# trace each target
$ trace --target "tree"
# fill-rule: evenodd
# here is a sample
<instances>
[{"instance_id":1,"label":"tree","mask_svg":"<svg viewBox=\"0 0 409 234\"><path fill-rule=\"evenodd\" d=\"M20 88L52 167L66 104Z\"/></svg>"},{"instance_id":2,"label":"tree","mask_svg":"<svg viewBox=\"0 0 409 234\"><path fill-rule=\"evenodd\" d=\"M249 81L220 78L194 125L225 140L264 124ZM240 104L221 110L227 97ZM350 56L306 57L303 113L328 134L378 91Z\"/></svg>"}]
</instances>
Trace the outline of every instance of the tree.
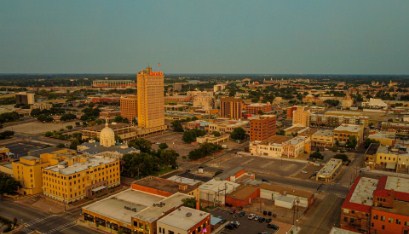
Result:
<instances>
[{"instance_id":1,"label":"tree","mask_svg":"<svg viewBox=\"0 0 409 234\"><path fill-rule=\"evenodd\" d=\"M203 130L197 129L193 129L191 130L185 131L182 138L185 143L190 143L195 142L197 137L203 136L207 133Z\"/></svg>"},{"instance_id":2,"label":"tree","mask_svg":"<svg viewBox=\"0 0 409 234\"><path fill-rule=\"evenodd\" d=\"M181 121L177 120L176 120L172 122L172 126L174 131L177 132L182 132L184 131L183 127L181 123Z\"/></svg>"},{"instance_id":3,"label":"tree","mask_svg":"<svg viewBox=\"0 0 409 234\"><path fill-rule=\"evenodd\" d=\"M139 149L141 152L148 153L151 151L151 147L152 143L149 141L143 138L137 138L137 139L130 141L128 144L129 147L134 147L135 149Z\"/></svg>"},{"instance_id":4,"label":"tree","mask_svg":"<svg viewBox=\"0 0 409 234\"><path fill-rule=\"evenodd\" d=\"M21 187L20 183L10 176L2 173L0 173L0 194L15 194L20 187Z\"/></svg>"},{"instance_id":5,"label":"tree","mask_svg":"<svg viewBox=\"0 0 409 234\"><path fill-rule=\"evenodd\" d=\"M340 159L344 162L350 162L350 161L347 155L345 154L337 154L333 157L336 159Z\"/></svg>"},{"instance_id":6,"label":"tree","mask_svg":"<svg viewBox=\"0 0 409 234\"><path fill-rule=\"evenodd\" d=\"M1 141L2 139L6 139L12 137L14 135L14 131L11 131L7 130L5 131L0 133L0 137Z\"/></svg>"},{"instance_id":7,"label":"tree","mask_svg":"<svg viewBox=\"0 0 409 234\"><path fill-rule=\"evenodd\" d=\"M348 140L347 141L345 146L348 148L353 149L357 146L357 141L355 136L349 136Z\"/></svg>"},{"instance_id":8,"label":"tree","mask_svg":"<svg viewBox=\"0 0 409 234\"><path fill-rule=\"evenodd\" d=\"M59 143L57 146L57 148L64 148L66 146L62 143Z\"/></svg>"},{"instance_id":9,"label":"tree","mask_svg":"<svg viewBox=\"0 0 409 234\"><path fill-rule=\"evenodd\" d=\"M370 145L370 144L375 143L379 143L379 141L373 139L367 138L364 142L364 146L366 150Z\"/></svg>"},{"instance_id":10,"label":"tree","mask_svg":"<svg viewBox=\"0 0 409 234\"><path fill-rule=\"evenodd\" d=\"M328 104L327 105L335 107L339 105L340 101L339 103L339 100L327 99L329 100L325 100L324 103Z\"/></svg>"},{"instance_id":11,"label":"tree","mask_svg":"<svg viewBox=\"0 0 409 234\"><path fill-rule=\"evenodd\" d=\"M205 157L218 151L222 149L223 148L219 145L211 143L204 143L197 149L190 151L188 157L192 160L196 160Z\"/></svg>"},{"instance_id":12,"label":"tree","mask_svg":"<svg viewBox=\"0 0 409 234\"><path fill-rule=\"evenodd\" d=\"M177 166L177 158L179 155L177 152L171 149L168 149L160 151L160 155L159 156L161 164L167 166L171 166L174 170Z\"/></svg>"},{"instance_id":13,"label":"tree","mask_svg":"<svg viewBox=\"0 0 409 234\"><path fill-rule=\"evenodd\" d=\"M73 128L73 126L71 125L69 125L65 127L69 130L72 130Z\"/></svg>"},{"instance_id":14,"label":"tree","mask_svg":"<svg viewBox=\"0 0 409 234\"><path fill-rule=\"evenodd\" d=\"M160 163L158 158L151 154L147 153L141 153L139 154L125 154L122 159L123 161L123 166L121 174L124 176L135 178L141 178L145 176L151 175L159 171L159 165Z\"/></svg>"},{"instance_id":15,"label":"tree","mask_svg":"<svg viewBox=\"0 0 409 234\"><path fill-rule=\"evenodd\" d=\"M73 139L70 144L69 148L75 150L77 150L77 147L80 143L81 142L77 139Z\"/></svg>"},{"instance_id":16,"label":"tree","mask_svg":"<svg viewBox=\"0 0 409 234\"><path fill-rule=\"evenodd\" d=\"M246 133L244 129L240 127L238 128L233 129L233 130L230 135L230 137L234 140L244 140L246 137Z\"/></svg>"},{"instance_id":17,"label":"tree","mask_svg":"<svg viewBox=\"0 0 409 234\"><path fill-rule=\"evenodd\" d=\"M50 116L45 114L40 114L37 118L38 121L45 122L52 122L53 120L54 119Z\"/></svg>"},{"instance_id":18,"label":"tree","mask_svg":"<svg viewBox=\"0 0 409 234\"><path fill-rule=\"evenodd\" d=\"M316 160L314 159L318 159L323 160L324 158L324 157L318 150L316 151L310 155L310 158Z\"/></svg>"},{"instance_id":19,"label":"tree","mask_svg":"<svg viewBox=\"0 0 409 234\"><path fill-rule=\"evenodd\" d=\"M218 137L222 136L221 135L221 133L217 131L214 131L212 132L213 136Z\"/></svg>"},{"instance_id":20,"label":"tree","mask_svg":"<svg viewBox=\"0 0 409 234\"><path fill-rule=\"evenodd\" d=\"M63 114L60 119L62 121L67 121L71 120L76 119L76 115L69 113L65 114Z\"/></svg>"},{"instance_id":21,"label":"tree","mask_svg":"<svg viewBox=\"0 0 409 234\"><path fill-rule=\"evenodd\" d=\"M194 209L196 209L196 200L193 196L192 198L186 198L182 200L183 204L183 206L188 207Z\"/></svg>"},{"instance_id":22,"label":"tree","mask_svg":"<svg viewBox=\"0 0 409 234\"><path fill-rule=\"evenodd\" d=\"M168 148L168 145L165 143L160 143L158 147L159 147L159 149L163 150Z\"/></svg>"}]
</instances>

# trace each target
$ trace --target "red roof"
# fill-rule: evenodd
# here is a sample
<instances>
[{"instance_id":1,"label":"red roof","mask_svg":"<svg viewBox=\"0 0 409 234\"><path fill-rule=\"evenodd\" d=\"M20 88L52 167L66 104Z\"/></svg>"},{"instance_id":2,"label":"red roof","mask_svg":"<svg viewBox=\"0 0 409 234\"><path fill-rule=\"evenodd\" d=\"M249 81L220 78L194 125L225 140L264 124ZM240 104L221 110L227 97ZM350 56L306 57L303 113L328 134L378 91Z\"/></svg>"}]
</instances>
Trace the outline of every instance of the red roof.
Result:
<instances>
[{"instance_id":1,"label":"red roof","mask_svg":"<svg viewBox=\"0 0 409 234\"><path fill-rule=\"evenodd\" d=\"M393 191L395 194L395 199L397 200L409 202L409 193L401 192L393 190L391 190L385 189L388 177L386 176L384 176L380 178L379 179L377 187L377 188L374 193L375 196L384 197L389 197L392 192Z\"/></svg>"},{"instance_id":2,"label":"red roof","mask_svg":"<svg viewBox=\"0 0 409 234\"><path fill-rule=\"evenodd\" d=\"M370 213L371 209L371 206L355 203L350 202L350 200L353 194L355 189L361 178L360 176L355 179L354 183L351 187L348 194L347 195L341 208L343 209L347 209L364 212L369 213Z\"/></svg>"}]
</instances>

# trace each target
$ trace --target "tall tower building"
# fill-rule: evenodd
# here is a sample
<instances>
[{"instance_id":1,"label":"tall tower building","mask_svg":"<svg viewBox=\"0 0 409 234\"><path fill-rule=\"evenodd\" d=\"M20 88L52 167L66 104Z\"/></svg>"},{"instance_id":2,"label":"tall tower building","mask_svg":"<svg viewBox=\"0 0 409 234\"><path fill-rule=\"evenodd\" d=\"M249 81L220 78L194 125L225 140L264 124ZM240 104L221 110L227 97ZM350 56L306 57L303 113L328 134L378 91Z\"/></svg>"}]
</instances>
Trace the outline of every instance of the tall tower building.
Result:
<instances>
[{"instance_id":1,"label":"tall tower building","mask_svg":"<svg viewBox=\"0 0 409 234\"><path fill-rule=\"evenodd\" d=\"M152 71L152 67L148 67L137 74L137 92L138 114L138 126L143 129L144 129L145 133L149 133L159 131L167 129L166 128L164 117L164 76L163 72L159 71Z\"/></svg>"},{"instance_id":2,"label":"tall tower building","mask_svg":"<svg viewBox=\"0 0 409 234\"><path fill-rule=\"evenodd\" d=\"M242 117L242 113L244 104L241 98L227 97L225 97L220 99L220 116L223 117L233 119L241 119Z\"/></svg>"}]
</instances>

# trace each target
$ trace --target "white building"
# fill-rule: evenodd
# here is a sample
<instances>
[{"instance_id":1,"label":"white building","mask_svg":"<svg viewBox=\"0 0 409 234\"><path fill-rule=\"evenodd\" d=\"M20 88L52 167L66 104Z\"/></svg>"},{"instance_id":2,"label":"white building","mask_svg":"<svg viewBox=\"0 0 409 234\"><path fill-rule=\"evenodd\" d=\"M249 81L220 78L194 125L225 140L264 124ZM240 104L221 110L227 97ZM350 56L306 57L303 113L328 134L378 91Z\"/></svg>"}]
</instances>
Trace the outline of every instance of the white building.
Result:
<instances>
[{"instance_id":1,"label":"white building","mask_svg":"<svg viewBox=\"0 0 409 234\"><path fill-rule=\"evenodd\" d=\"M206 212L182 206L157 221L157 234L166 234L170 233L179 234L185 234L198 233L196 234L205 233L210 233L210 214Z\"/></svg>"},{"instance_id":2,"label":"white building","mask_svg":"<svg viewBox=\"0 0 409 234\"><path fill-rule=\"evenodd\" d=\"M228 181L220 181L213 179L199 186L200 199L203 201L211 203L214 205L225 205L225 198L227 194L229 194L235 190L236 190L236 188L240 186L240 184Z\"/></svg>"},{"instance_id":3,"label":"white building","mask_svg":"<svg viewBox=\"0 0 409 234\"><path fill-rule=\"evenodd\" d=\"M367 102L362 102L362 106L365 108L378 109L387 109L388 106L382 99L370 98L371 99Z\"/></svg>"},{"instance_id":4,"label":"white building","mask_svg":"<svg viewBox=\"0 0 409 234\"><path fill-rule=\"evenodd\" d=\"M287 141L291 139L290 137L280 136L274 136L264 141L256 141L250 142L250 144L249 149L252 156L262 156L269 157L278 158L282 156L284 151L283 148L283 142Z\"/></svg>"},{"instance_id":5,"label":"white building","mask_svg":"<svg viewBox=\"0 0 409 234\"><path fill-rule=\"evenodd\" d=\"M342 160L340 159L331 158L324 166L324 167L319 170L316 176L316 180L318 181L319 180L327 182L329 182L336 177L336 176L339 170L340 171L342 164Z\"/></svg>"}]
</instances>

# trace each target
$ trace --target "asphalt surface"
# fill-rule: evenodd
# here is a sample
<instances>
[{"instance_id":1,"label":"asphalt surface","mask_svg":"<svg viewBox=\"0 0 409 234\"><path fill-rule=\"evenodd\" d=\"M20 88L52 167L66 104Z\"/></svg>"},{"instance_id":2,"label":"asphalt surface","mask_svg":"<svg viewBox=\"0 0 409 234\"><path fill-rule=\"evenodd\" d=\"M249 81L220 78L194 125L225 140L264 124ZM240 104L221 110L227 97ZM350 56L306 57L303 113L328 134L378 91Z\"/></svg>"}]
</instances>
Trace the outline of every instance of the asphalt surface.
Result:
<instances>
[{"instance_id":1,"label":"asphalt surface","mask_svg":"<svg viewBox=\"0 0 409 234\"><path fill-rule=\"evenodd\" d=\"M79 218L81 210L80 208L74 209L68 212L60 214L49 214L35 209L30 207L21 205L10 201L6 201L2 200L0 203L0 216L13 220L15 218L17 218L17 223L22 226L21 230L15 233L30 233L35 230L36 230L42 233L52 234L65 233L69 234L80 233L96 233L92 230L81 226L76 225L75 221Z\"/></svg>"}]
</instances>

